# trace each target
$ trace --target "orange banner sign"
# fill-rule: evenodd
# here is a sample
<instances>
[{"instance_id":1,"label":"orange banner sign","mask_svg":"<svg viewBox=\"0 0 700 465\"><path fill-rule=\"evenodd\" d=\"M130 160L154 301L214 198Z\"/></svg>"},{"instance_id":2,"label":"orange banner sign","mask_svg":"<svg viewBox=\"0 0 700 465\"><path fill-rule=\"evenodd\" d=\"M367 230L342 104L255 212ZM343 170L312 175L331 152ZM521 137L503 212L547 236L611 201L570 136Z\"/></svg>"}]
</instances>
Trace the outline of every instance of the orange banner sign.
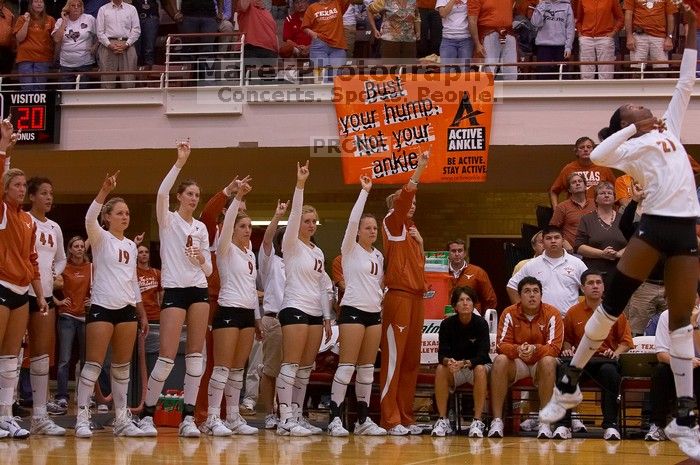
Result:
<instances>
[{"instance_id":1,"label":"orange banner sign","mask_svg":"<svg viewBox=\"0 0 700 465\"><path fill-rule=\"evenodd\" d=\"M376 183L397 184L406 182L417 166L419 153L431 150L431 160L420 181L430 183L465 182L485 182L487 174L488 153L494 97L492 75L484 73L447 73L443 74L418 74L363 76L336 76L334 84L334 100L336 111L345 184L356 184L361 174L370 175Z\"/></svg>"}]
</instances>

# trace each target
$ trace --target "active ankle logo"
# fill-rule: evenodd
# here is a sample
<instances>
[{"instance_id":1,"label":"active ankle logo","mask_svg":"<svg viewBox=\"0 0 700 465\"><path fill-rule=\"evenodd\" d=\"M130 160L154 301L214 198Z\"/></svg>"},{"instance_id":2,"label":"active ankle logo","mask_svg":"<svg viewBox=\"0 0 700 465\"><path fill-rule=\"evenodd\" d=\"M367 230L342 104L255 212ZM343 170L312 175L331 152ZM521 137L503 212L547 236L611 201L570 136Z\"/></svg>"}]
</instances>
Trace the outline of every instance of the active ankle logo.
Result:
<instances>
[{"instance_id":1,"label":"active ankle logo","mask_svg":"<svg viewBox=\"0 0 700 465\"><path fill-rule=\"evenodd\" d=\"M478 117L484 115L483 111L475 109L471 101L469 92L465 90L462 94L461 100L450 126L447 130L447 152L473 152L484 151L487 144L487 128L479 124ZM487 169L485 157L478 155L468 155L464 156L447 156L447 165L444 169L446 174L463 174L486 173ZM470 127L460 127L467 121Z\"/></svg>"}]
</instances>

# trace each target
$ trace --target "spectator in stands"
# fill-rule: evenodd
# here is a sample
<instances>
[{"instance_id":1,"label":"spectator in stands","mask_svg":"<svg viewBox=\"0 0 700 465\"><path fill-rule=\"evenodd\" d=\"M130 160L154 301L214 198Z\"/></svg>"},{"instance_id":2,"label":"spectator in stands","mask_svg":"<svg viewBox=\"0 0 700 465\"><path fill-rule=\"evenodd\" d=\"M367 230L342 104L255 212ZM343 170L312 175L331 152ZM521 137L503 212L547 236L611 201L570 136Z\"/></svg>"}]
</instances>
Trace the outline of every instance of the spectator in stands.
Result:
<instances>
[{"instance_id":1,"label":"spectator in stands","mask_svg":"<svg viewBox=\"0 0 700 465\"><path fill-rule=\"evenodd\" d=\"M594 380L602 388L602 400L601 405L603 417L602 424L603 438L607 440L621 440L618 428L618 420L619 412L618 401L621 378L619 365L617 361L620 354L625 352L634 346L629 325L623 314L613 326L608 336L584 370L585 376ZM585 325L596 308L600 305L605 288L602 273L593 269L589 269L581 275L581 289L585 299L569 309L564 318L564 336L563 349L561 355L565 357L572 357L584 334ZM554 438L567 439L571 438L570 427L561 425L554 432Z\"/></svg>"},{"instance_id":2,"label":"spectator in stands","mask_svg":"<svg viewBox=\"0 0 700 465\"><path fill-rule=\"evenodd\" d=\"M54 58L54 43L51 37L51 33L55 25L55 19L46 13L43 0L32 0L28 12L18 18L14 26L14 31L17 43L17 53L16 60L18 73L26 75L19 78L23 91L43 90L47 81L47 76L35 76L34 73L48 73Z\"/></svg>"},{"instance_id":3,"label":"spectator in stands","mask_svg":"<svg viewBox=\"0 0 700 465\"><path fill-rule=\"evenodd\" d=\"M70 363L74 342L77 338L79 345L78 353L80 364L84 363L85 355L85 310L90 304L90 293L92 277L92 265L87 258L85 252L85 240L79 236L74 236L67 242L67 263L62 275L63 285L62 289L63 299L54 299L58 314L58 355L56 404L65 409L68 409L69 393L68 388Z\"/></svg>"},{"instance_id":4,"label":"spectator in stands","mask_svg":"<svg viewBox=\"0 0 700 465\"><path fill-rule=\"evenodd\" d=\"M52 33L53 40L60 49L59 60L61 73L81 73L91 71L95 64L95 51L97 44L95 18L84 13L83 0L68 0L61 13L61 17L56 23ZM75 81L76 76L73 74L62 77L62 81L67 82ZM82 77L81 81L89 81L89 77ZM75 86L66 86L70 88Z\"/></svg>"},{"instance_id":5,"label":"spectator in stands","mask_svg":"<svg viewBox=\"0 0 700 465\"><path fill-rule=\"evenodd\" d=\"M564 166L550 188L549 192L550 200L552 207L556 207L559 202L559 194L568 189L568 177L571 172L580 172L584 177L588 198L594 200L594 193L593 189L600 181L606 181L615 184L615 177L613 173L609 168L596 165L591 162L590 155L595 145L592 139L584 136L576 140L574 150L576 159Z\"/></svg>"},{"instance_id":6,"label":"spectator in stands","mask_svg":"<svg viewBox=\"0 0 700 465\"><path fill-rule=\"evenodd\" d=\"M175 1L171 0L170 9L174 20L179 23L179 32L183 34L209 34L218 32L219 26L218 21L223 18L223 0L217 0L216 6L212 0L182 0L178 11L174 5ZM213 52L213 47L209 45L202 45L196 48L188 47L182 49L186 52ZM198 39L188 39L188 42L199 42L210 43L214 41L211 37L203 37ZM241 5L245 2L249 4L246 0L242 0Z\"/></svg>"},{"instance_id":7,"label":"spectator in stands","mask_svg":"<svg viewBox=\"0 0 700 465\"><path fill-rule=\"evenodd\" d=\"M575 241L578 228L581 217L591 212L595 211L595 203L586 196L586 183L583 175L579 172L571 172L568 176L567 182L570 198L560 203L555 206L553 215L549 224L562 229L565 242L564 247L571 254L574 250L573 245Z\"/></svg>"},{"instance_id":8,"label":"spectator in stands","mask_svg":"<svg viewBox=\"0 0 700 465\"><path fill-rule=\"evenodd\" d=\"M601 182L595 189L596 193L595 210L581 217L576 235L574 248L578 254L582 256L586 267L600 271L606 279L613 270L624 251L627 241L619 227L621 217L614 208L615 199L613 185L607 182Z\"/></svg>"},{"instance_id":9,"label":"spectator in stands","mask_svg":"<svg viewBox=\"0 0 700 465\"><path fill-rule=\"evenodd\" d=\"M135 7L121 0L113 0L102 7L98 12L96 23L97 35L100 44L98 51L98 61L100 71L134 71L137 67L137 55L133 46L139 38L141 32L139 18ZM116 75L101 75L103 88L116 88ZM133 75L120 75L122 87L128 88L134 86Z\"/></svg>"},{"instance_id":10,"label":"spectator in stands","mask_svg":"<svg viewBox=\"0 0 700 465\"><path fill-rule=\"evenodd\" d=\"M543 253L544 247L542 236L542 231L538 231L530 240L531 246L533 250L533 258L538 256ZM531 260L531 259L524 259L516 264L513 270L513 275L515 275L527 262Z\"/></svg>"},{"instance_id":11,"label":"spectator in stands","mask_svg":"<svg viewBox=\"0 0 700 465\"><path fill-rule=\"evenodd\" d=\"M651 399L651 422L649 431L645 437L645 441L667 441L663 426L667 421L671 404L676 398L674 375L670 365L671 355L670 357L671 335L669 328L669 313L666 309L659 317L655 335L655 347L658 363L655 367L652 375L650 395ZM700 398L700 331L694 330L693 335L694 356L693 361L693 387L695 398ZM690 317L690 324L697 329L700 310L697 300Z\"/></svg>"},{"instance_id":12,"label":"spectator in stands","mask_svg":"<svg viewBox=\"0 0 700 465\"><path fill-rule=\"evenodd\" d=\"M341 66L345 63L347 43L346 44L343 22L343 17L349 6L349 0L321 0L307 7L303 20L302 28L312 39L309 49L309 56L315 67L322 67L327 66L336 67Z\"/></svg>"},{"instance_id":13,"label":"spectator in stands","mask_svg":"<svg viewBox=\"0 0 700 465\"><path fill-rule=\"evenodd\" d=\"M579 0L577 9L575 13L576 23L576 29L579 34L579 58L582 62L605 61L615 61L615 38L624 25L624 17L619 0ZM598 65L598 79L613 79L614 64L606 65ZM581 65L581 79L594 79L595 75L596 65Z\"/></svg>"},{"instance_id":14,"label":"spectator in stands","mask_svg":"<svg viewBox=\"0 0 700 465\"><path fill-rule=\"evenodd\" d=\"M421 26L421 18L415 0L373 0L368 7L368 19L372 30L376 38L381 40L381 55L382 59L396 60L403 63L414 61L416 57L416 41L420 40ZM382 15L381 31L377 30L375 15Z\"/></svg>"},{"instance_id":15,"label":"spectator in stands","mask_svg":"<svg viewBox=\"0 0 700 465\"><path fill-rule=\"evenodd\" d=\"M6 5L6 0L0 0L0 74L9 74L12 70L15 58L14 47L15 40L14 37L13 29L15 18L11 10Z\"/></svg>"},{"instance_id":16,"label":"spectator in stands","mask_svg":"<svg viewBox=\"0 0 700 465\"><path fill-rule=\"evenodd\" d=\"M468 64L471 60L473 54L474 42L470 34L469 29L467 15L467 0L437 0L436 5L437 12L442 19L442 36L439 50L440 60L442 64L455 62ZM423 9L419 8L421 12L421 22L423 29L427 19L423 19Z\"/></svg>"},{"instance_id":17,"label":"spectator in stands","mask_svg":"<svg viewBox=\"0 0 700 465\"><path fill-rule=\"evenodd\" d=\"M281 31L282 25L289 13L289 8L291 5L293 10L293 0L269 0L270 8L270 12L272 16L276 22L276 28L278 36Z\"/></svg>"},{"instance_id":18,"label":"spectator in stands","mask_svg":"<svg viewBox=\"0 0 700 465\"><path fill-rule=\"evenodd\" d=\"M520 301L520 294L518 284L524 277L533 276L540 280L542 287L542 301L556 308L563 314L571 307L578 302L578 293L581 275L586 269L585 265L578 257L568 254L563 247L563 238L560 229L550 225L543 229L543 242L545 248L543 254L530 260L523 268L510 279L507 285L507 291L513 305Z\"/></svg>"},{"instance_id":19,"label":"spectator in stands","mask_svg":"<svg viewBox=\"0 0 700 465\"><path fill-rule=\"evenodd\" d=\"M309 46L311 43L311 37L302 28L303 17L308 7L308 0L293 0L293 12L288 16L284 20L282 37L283 43L280 47L280 56L284 58L294 57L295 58L309 58Z\"/></svg>"},{"instance_id":20,"label":"spectator in stands","mask_svg":"<svg viewBox=\"0 0 700 465\"><path fill-rule=\"evenodd\" d=\"M537 61L544 62L561 62L570 58L575 34L573 11L569 0L542 0L537 5L532 15L531 22L538 30L535 42L536 44ZM558 66L541 68L543 72L557 72ZM555 79L557 75L544 75L545 79Z\"/></svg>"},{"instance_id":21,"label":"spectator in stands","mask_svg":"<svg viewBox=\"0 0 700 465\"><path fill-rule=\"evenodd\" d=\"M451 290L459 287L468 286L476 292L478 297L478 302L474 302L474 304L483 317L486 309L495 309L497 304L497 299L488 275L482 268L468 262L466 258L466 248L464 240L460 239L455 239L447 244L449 255L449 269L451 276Z\"/></svg>"},{"instance_id":22,"label":"spectator in stands","mask_svg":"<svg viewBox=\"0 0 700 465\"><path fill-rule=\"evenodd\" d=\"M154 64L155 51L155 47L160 21L160 0L137 0L132 3L135 7L138 14L140 24L141 34L135 45L138 59L138 65L143 67L147 70L150 70Z\"/></svg>"},{"instance_id":23,"label":"spectator in stands","mask_svg":"<svg viewBox=\"0 0 700 465\"><path fill-rule=\"evenodd\" d=\"M149 323L159 323L160 319L160 311L163 295L163 291L160 278L161 274L159 269L151 267L150 262L150 251L148 247L141 245L143 238L143 233L133 240L138 245L137 268L137 276L143 305L147 315ZM159 331L152 331L156 341L158 338Z\"/></svg>"},{"instance_id":24,"label":"spectator in stands","mask_svg":"<svg viewBox=\"0 0 700 465\"><path fill-rule=\"evenodd\" d=\"M444 15L437 10L439 3L447 4L449 2L442 0L438 1L434 0L417 0L416 2L420 18L421 28L417 48L417 57L421 58L434 54L439 54L442 59L441 49L442 45L442 35L444 24ZM465 8L463 20L466 22L466 1L458 0Z\"/></svg>"},{"instance_id":25,"label":"spectator in stands","mask_svg":"<svg viewBox=\"0 0 700 465\"><path fill-rule=\"evenodd\" d=\"M240 0L235 6L238 17L239 32L245 35L244 60L248 63L260 65L267 64L271 64L271 60L278 58L278 45L276 29L276 23L270 12L265 7L263 0Z\"/></svg>"},{"instance_id":26,"label":"spectator in stands","mask_svg":"<svg viewBox=\"0 0 700 465\"><path fill-rule=\"evenodd\" d=\"M214 1L217 13L218 33L230 34L229 35L217 38L218 42L223 42L218 48L218 52L223 53L233 49L231 43L234 39L233 34L235 30L233 22L234 21L233 14L233 0L223 0L223 11L219 15L218 0Z\"/></svg>"},{"instance_id":27,"label":"spectator in stands","mask_svg":"<svg viewBox=\"0 0 700 465\"><path fill-rule=\"evenodd\" d=\"M475 55L485 59L488 64L503 63L517 63L517 43L512 29L513 17L513 2L501 0L470 0L468 4L468 19L471 36L475 42ZM502 80L516 80L518 71L517 66L501 66Z\"/></svg>"},{"instance_id":28,"label":"spectator in stands","mask_svg":"<svg viewBox=\"0 0 700 465\"><path fill-rule=\"evenodd\" d=\"M506 308L499 318L496 346L498 354L493 363L491 374L491 402L493 417L487 437L503 437L503 409L508 387L519 380L530 377L538 390L540 404L545 405L551 396L556 376L557 358L561 350L564 335L562 318L559 309L542 302L542 283L534 276L526 276L517 282L517 293L519 302ZM552 434L549 424L541 423L539 427L538 438L550 438Z\"/></svg>"},{"instance_id":29,"label":"spectator in stands","mask_svg":"<svg viewBox=\"0 0 700 465\"><path fill-rule=\"evenodd\" d=\"M615 189L615 195L616 201L621 208L624 208L630 201L632 197L633 185L635 182L631 176L627 174L623 174L622 176L617 177L614 185Z\"/></svg>"},{"instance_id":30,"label":"spectator in stands","mask_svg":"<svg viewBox=\"0 0 700 465\"><path fill-rule=\"evenodd\" d=\"M364 6L360 1L359 5L355 2L351 3L343 16L344 33L347 45L347 51L346 49L347 58L352 58L354 55L354 51L357 34L357 24L361 17Z\"/></svg>"},{"instance_id":31,"label":"spectator in stands","mask_svg":"<svg viewBox=\"0 0 700 465\"><path fill-rule=\"evenodd\" d=\"M108 0L84 0L84 12L96 18L99 10L101 7L111 2Z\"/></svg>"},{"instance_id":32,"label":"spectator in stands","mask_svg":"<svg viewBox=\"0 0 700 465\"><path fill-rule=\"evenodd\" d=\"M485 426L482 420L487 392L487 378L492 364L489 356L490 340L488 323L480 316L474 313L475 306L478 301L476 292L468 286L454 288L451 295L451 304L456 313L442 321L439 329L438 364L435 375L435 396L439 417L434 426L431 435L442 436L453 432L447 414L447 405L450 392L460 385L467 383L473 385L474 415L469 431L469 437L483 437Z\"/></svg>"},{"instance_id":33,"label":"spectator in stands","mask_svg":"<svg viewBox=\"0 0 700 465\"><path fill-rule=\"evenodd\" d=\"M669 52L673 49L674 15L677 9L673 0L624 0L624 22L627 46L630 52L630 61L667 61ZM654 68L668 68L668 64L654 65ZM639 68L640 64L631 66Z\"/></svg>"}]
</instances>

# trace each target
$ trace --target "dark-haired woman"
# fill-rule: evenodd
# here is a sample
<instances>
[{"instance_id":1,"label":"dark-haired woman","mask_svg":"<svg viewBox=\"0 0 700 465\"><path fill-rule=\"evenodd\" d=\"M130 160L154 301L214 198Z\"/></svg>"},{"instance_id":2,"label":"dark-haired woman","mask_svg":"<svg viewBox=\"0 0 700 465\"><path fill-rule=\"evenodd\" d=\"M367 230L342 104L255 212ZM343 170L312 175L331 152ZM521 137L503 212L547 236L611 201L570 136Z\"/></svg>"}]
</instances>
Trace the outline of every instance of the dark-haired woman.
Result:
<instances>
[{"instance_id":1,"label":"dark-haired woman","mask_svg":"<svg viewBox=\"0 0 700 465\"><path fill-rule=\"evenodd\" d=\"M85 323L86 309L89 305L90 292L92 277L92 265L87 258L84 239L80 236L74 236L67 243L67 262L62 274L63 284L62 288L63 300L55 300L58 316L58 333L59 341L56 403L62 408L67 409L69 397L68 389L69 367L74 341L78 339L79 346L80 362L84 364L85 354Z\"/></svg>"},{"instance_id":2,"label":"dark-haired woman","mask_svg":"<svg viewBox=\"0 0 700 465\"><path fill-rule=\"evenodd\" d=\"M194 421L194 408L204 367L203 350L209 312L208 294L206 277L212 273L212 267L207 228L202 222L194 218L193 214L199 202L200 189L197 183L191 180L182 181L177 190L178 210L169 211L169 193L191 152L189 140L180 140L177 145L178 159L162 182L158 191L156 209L161 245L160 251L162 263L161 276L164 293L160 321L160 345L159 356L150 374L145 405L139 425L147 435L154 436L158 434L153 424L153 415L164 384L174 365L183 324L187 323L187 336L185 366L183 420L179 427L179 435L183 437L197 437L201 434Z\"/></svg>"},{"instance_id":3,"label":"dark-haired woman","mask_svg":"<svg viewBox=\"0 0 700 465\"><path fill-rule=\"evenodd\" d=\"M43 90L47 81L47 76L36 76L36 74L48 73L54 58L54 43L51 34L55 26L55 19L47 14L43 0L30 0L28 12L17 18L13 30L17 43L17 53L16 60L18 73L24 75L20 79L23 91L36 91Z\"/></svg>"},{"instance_id":4,"label":"dark-haired woman","mask_svg":"<svg viewBox=\"0 0 700 465\"><path fill-rule=\"evenodd\" d=\"M244 368L251 350L256 330L260 336L260 317L257 311L258 301L256 285L257 271L255 261L255 256L250 247L252 225L250 217L240 208L243 197L252 190L246 177L237 187L236 196L227 210L221 230L216 253L221 285L218 300L218 307L212 323L213 351L214 364L208 390L209 403L207 420L199 427L206 434L216 436L228 436L232 434L250 435L258 432L257 428L249 426L239 411L239 402L244 376ZM226 422L220 420L220 406L224 393L226 397Z\"/></svg>"},{"instance_id":5,"label":"dark-haired woman","mask_svg":"<svg viewBox=\"0 0 700 465\"><path fill-rule=\"evenodd\" d=\"M348 385L355 371L358 418L354 430L355 434L376 436L387 434L386 430L375 424L368 416L368 411L374 374L374 366L381 337L381 304L383 296L383 256L373 245L377 238L378 228L376 217L362 213L372 185L371 179L365 175L360 178L362 188L358 198L352 210L341 247L343 274L346 285L345 291L341 304L341 314L338 320L340 349L339 362L334 378L331 393L330 420L327 433L332 436L348 436L348 431L343 426L340 416L340 406L344 402Z\"/></svg>"},{"instance_id":6,"label":"dark-haired woman","mask_svg":"<svg viewBox=\"0 0 700 465\"><path fill-rule=\"evenodd\" d=\"M696 459L700 459L700 445L696 431L695 402L693 395L694 328L690 324L690 314L694 305L698 280L698 242L695 232L695 223L700 211L692 170L680 138L683 121L695 82L695 65L697 61L695 15L686 4L682 4L688 23L688 33L678 82L670 103L662 119L657 118L645 107L627 104L616 109L607 128L600 133L606 137L590 156L594 162L625 171L637 181L647 193L640 223L610 279L603 301L586 324L585 333L569 366L558 381L551 401L540 413L540 420L551 424L582 400L577 380L582 369L604 340L633 293L646 278L663 253L666 257L664 278L669 309L670 351L670 364L675 376L677 396L677 416L665 429L667 436L678 443L683 452Z\"/></svg>"},{"instance_id":7,"label":"dark-haired woman","mask_svg":"<svg viewBox=\"0 0 700 465\"><path fill-rule=\"evenodd\" d=\"M28 290L31 286L36 293L36 305L44 315L49 311L43 295L35 246L36 228L29 213L23 211L21 207L26 193L26 177L20 169L9 169L8 156L19 135L14 133L10 121L6 119L0 122L0 152L2 180L0 184L0 195L3 199L0 203L0 252L0 437L26 438L30 433L19 425L12 414L12 405L18 370L18 357L22 340L26 331L29 314L29 301Z\"/></svg>"},{"instance_id":8,"label":"dark-haired woman","mask_svg":"<svg viewBox=\"0 0 700 465\"><path fill-rule=\"evenodd\" d=\"M29 337L30 377L33 394L33 412L30 433L57 436L65 435L65 429L55 424L47 412L47 403L50 360L55 351L56 312L52 300L48 300L49 310L46 314L41 313L37 302L36 293L29 289L29 323L28 327ZM36 228L36 236L35 249L37 254L43 295L48 297L53 294L54 277L63 273L66 263L63 235L60 226L54 221L45 217L53 205L53 187L49 178L33 177L28 180L27 189L31 205L30 213Z\"/></svg>"},{"instance_id":9,"label":"dark-haired woman","mask_svg":"<svg viewBox=\"0 0 700 465\"><path fill-rule=\"evenodd\" d=\"M137 275L137 245L124 234L130 222L129 208L123 199L115 196L105 203L106 198L116 187L118 173L106 176L99 192L87 211L85 225L92 250L94 263L91 305L86 318L86 361L81 371L77 392L78 411L75 428L76 438L91 438L89 402L96 382L100 374L108 347L111 343L112 360L110 370L113 400L115 412L114 436L143 437L143 432L132 419L130 411L127 406L127 394L130 377L130 367L139 324L145 334L148 330L148 320L142 305ZM105 229L97 222L100 217Z\"/></svg>"}]
</instances>

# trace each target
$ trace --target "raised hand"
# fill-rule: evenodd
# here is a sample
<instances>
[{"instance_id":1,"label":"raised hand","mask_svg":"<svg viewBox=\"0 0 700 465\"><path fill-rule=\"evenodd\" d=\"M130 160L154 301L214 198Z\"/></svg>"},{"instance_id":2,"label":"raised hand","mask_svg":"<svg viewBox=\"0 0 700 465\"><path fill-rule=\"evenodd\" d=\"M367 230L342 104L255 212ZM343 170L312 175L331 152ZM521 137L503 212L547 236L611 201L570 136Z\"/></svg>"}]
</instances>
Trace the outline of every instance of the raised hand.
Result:
<instances>
[{"instance_id":1,"label":"raised hand","mask_svg":"<svg viewBox=\"0 0 700 465\"><path fill-rule=\"evenodd\" d=\"M431 149L428 149L430 150L424 152L419 156L418 165L419 168L423 168L427 167L431 151Z\"/></svg>"},{"instance_id":2,"label":"raised hand","mask_svg":"<svg viewBox=\"0 0 700 465\"><path fill-rule=\"evenodd\" d=\"M185 165L191 152L190 138L189 137L185 139L178 140L176 144L177 150L177 155L178 159L177 160L176 165L180 168Z\"/></svg>"},{"instance_id":3,"label":"raised hand","mask_svg":"<svg viewBox=\"0 0 700 465\"><path fill-rule=\"evenodd\" d=\"M145 233L145 231L135 236L133 240L137 247L140 246L144 239Z\"/></svg>"},{"instance_id":4,"label":"raised hand","mask_svg":"<svg viewBox=\"0 0 700 465\"><path fill-rule=\"evenodd\" d=\"M279 198L277 201L277 206L274 215L274 217L279 218L283 217L286 213L289 201L284 202L280 202Z\"/></svg>"},{"instance_id":5,"label":"raised hand","mask_svg":"<svg viewBox=\"0 0 700 465\"><path fill-rule=\"evenodd\" d=\"M7 151L13 147L16 143L19 137L19 132L14 133L12 122L8 119L3 119L0 123L0 150Z\"/></svg>"},{"instance_id":6,"label":"raised hand","mask_svg":"<svg viewBox=\"0 0 700 465\"><path fill-rule=\"evenodd\" d=\"M306 165L300 165L298 161L297 164L297 181L304 182L307 180L310 173L309 166L309 161L307 160L305 164Z\"/></svg>"},{"instance_id":7,"label":"raised hand","mask_svg":"<svg viewBox=\"0 0 700 465\"><path fill-rule=\"evenodd\" d=\"M372 182L371 178L365 175L361 175L363 176L360 176L360 182L362 189L368 192L370 192L370 191L372 187Z\"/></svg>"},{"instance_id":8,"label":"raised hand","mask_svg":"<svg viewBox=\"0 0 700 465\"><path fill-rule=\"evenodd\" d=\"M243 182L239 187L236 195L236 199L240 200L252 190L252 186L247 182ZM248 178L247 176L246 179Z\"/></svg>"},{"instance_id":9,"label":"raised hand","mask_svg":"<svg viewBox=\"0 0 700 465\"><path fill-rule=\"evenodd\" d=\"M656 129L662 132L666 129L666 124L662 119L655 117L651 117L638 121L634 123L636 128L638 132L644 134Z\"/></svg>"},{"instance_id":10,"label":"raised hand","mask_svg":"<svg viewBox=\"0 0 700 465\"><path fill-rule=\"evenodd\" d=\"M111 192L116 188L117 184L117 178L120 172L118 169L113 175L107 174L103 182L101 189L103 193L107 194Z\"/></svg>"},{"instance_id":11,"label":"raised hand","mask_svg":"<svg viewBox=\"0 0 700 465\"><path fill-rule=\"evenodd\" d=\"M238 175L229 185L228 188L230 188L232 193L238 193L242 185L242 184L246 183L251 184L249 183L253 180L251 176L248 175L242 179L238 179Z\"/></svg>"}]
</instances>

